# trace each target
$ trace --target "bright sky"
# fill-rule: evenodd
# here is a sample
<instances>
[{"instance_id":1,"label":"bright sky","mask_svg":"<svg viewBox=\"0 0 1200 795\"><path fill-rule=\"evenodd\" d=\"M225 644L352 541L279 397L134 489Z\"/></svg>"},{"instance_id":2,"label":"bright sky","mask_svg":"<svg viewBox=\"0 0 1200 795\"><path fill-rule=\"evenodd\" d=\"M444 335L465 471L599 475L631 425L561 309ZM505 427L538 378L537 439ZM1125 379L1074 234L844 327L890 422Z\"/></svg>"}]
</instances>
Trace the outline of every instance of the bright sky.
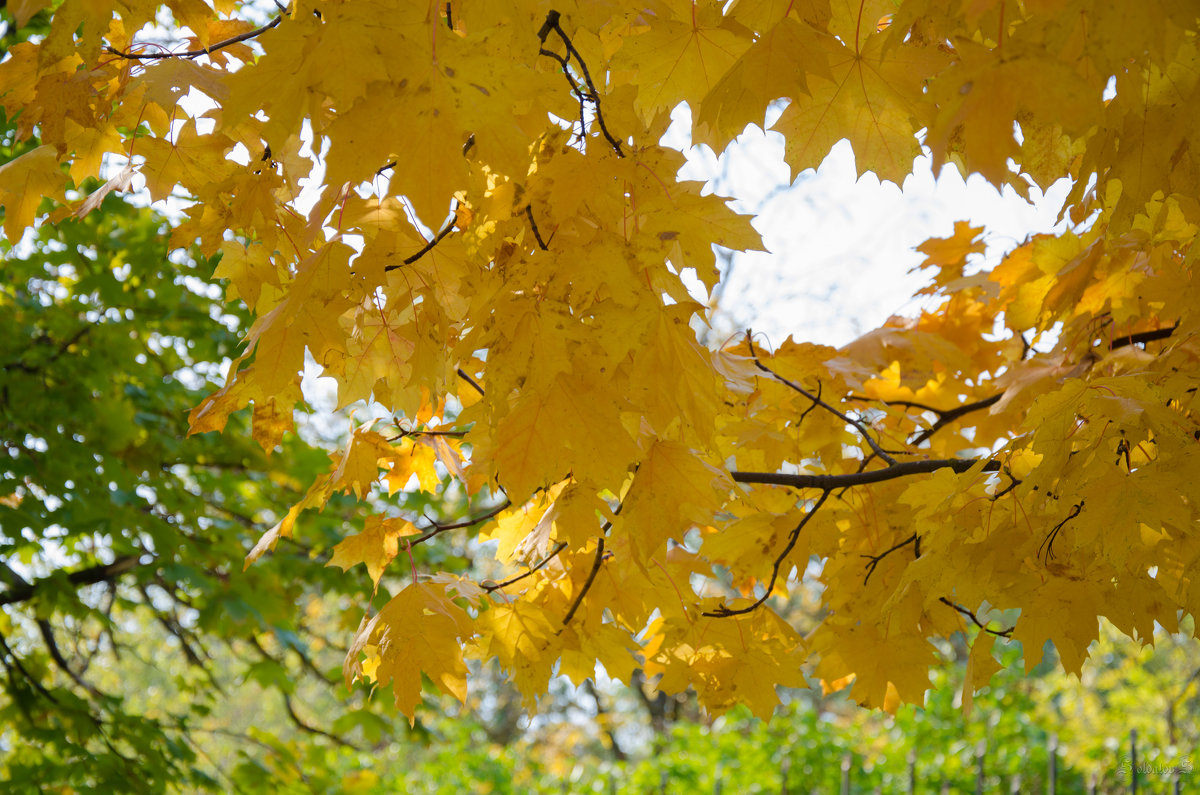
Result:
<instances>
[{"instance_id":1,"label":"bright sky","mask_svg":"<svg viewBox=\"0 0 1200 795\"><path fill-rule=\"evenodd\" d=\"M1045 195L1032 188L1030 204L1009 188L1002 194L977 175L965 182L953 166L945 166L936 180L928 157L919 158L903 189L868 174L856 180L852 149L842 140L817 170L806 170L793 181L783 158L783 137L751 126L719 160L707 147L690 147L684 177L711 181L716 193L735 196L738 211L751 214L769 252L736 256L720 305L725 315L717 320L725 334L748 328L765 334L772 345L781 344L790 333L800 340L839 345L882 324L892 314L915 314L918 306L909 299L928 279L907 272L924 258L914 248L928 238L950 236L955 221L966 220L985 227L989 259L1006 253L1032 234L1053 228L1070 183L1061 180ZM688 144L689 112L686 107L676 110L675 122L663 143L682 148Z\"/></svg>"}]
</instances>

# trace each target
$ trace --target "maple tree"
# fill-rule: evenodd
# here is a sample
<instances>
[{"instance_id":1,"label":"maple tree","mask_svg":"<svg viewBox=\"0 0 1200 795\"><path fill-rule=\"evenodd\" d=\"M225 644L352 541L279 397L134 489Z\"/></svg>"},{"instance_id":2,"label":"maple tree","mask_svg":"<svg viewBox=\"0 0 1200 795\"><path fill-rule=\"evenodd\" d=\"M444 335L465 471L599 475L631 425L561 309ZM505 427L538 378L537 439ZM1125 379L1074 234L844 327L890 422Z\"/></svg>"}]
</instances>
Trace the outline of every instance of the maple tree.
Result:
<instances>
[{"instance_id":1,"label":"maple tree","mask_svg":"<svg viewBox=\"0 0 1200 795\"><path fill-rule=\"evenodd\" d=\"M247 555L251 565L338 495L351 494L377 511L336 546L330 563L398 584L389 601L366 615L345 659L345 676L391 686L399 709L413 716L424 682L464 699L470 658L499 661L533 706L556 672L581 683L597 669L628 682L637 668L668 693L692 687L713 714L742 701L765 717L810 656L830 688L851 681L858 702L887 707L923 698L935 652L927 640L978 625L966 689L988 681L996 635L1022 641L1030 668L1050 640L1068 670L1079 672L1102 616L1142 642L1200 607L1200 538L1197 534L1197 222L1198 14L1187 1L1128 4L838 0L644 3L296 2L270 16L235 0L101 3L63 0L44 39L14 45L0 67L0 106L41 144L0 169L5 234L15 242L44 210L51 222L92 211L105 194L142 179L150 196L187 204L170 240L221 258L214 274L256 314L224 384L191 412L192 433L223 430L231 415L252 405L253 435L269 452L292 430L306 360L336 381L338 407L370 402L328 469ZM1025 240L993 268L979 267L983 231L965 224L921 247L931 279L919 317L897 318L841 348L790 340L771 350L748 332L711 351L696 340L707 308L682 275L713 291L719 277L713 246L745 251L759 245L752 226L699 184L676 179L683 155L658 143L680 102L693 109L692 139L719 151L780 98L788 102L775 124L795 173L818 164L835 141L850 138L860 171L899 182L920 152L1019 191L1073 179L1061 232ZM495 543L497 566L490 580L417 570L411 552L450 533ZM801 577L821 583L825 619L804 638L775 609ZM470 495L463 515L431 519L388 505L400 491L449 489ZM18 24L50 3L11 3ZM76 188L102 171L108 182L87 197Z\"/></svg>"}]
</instances>

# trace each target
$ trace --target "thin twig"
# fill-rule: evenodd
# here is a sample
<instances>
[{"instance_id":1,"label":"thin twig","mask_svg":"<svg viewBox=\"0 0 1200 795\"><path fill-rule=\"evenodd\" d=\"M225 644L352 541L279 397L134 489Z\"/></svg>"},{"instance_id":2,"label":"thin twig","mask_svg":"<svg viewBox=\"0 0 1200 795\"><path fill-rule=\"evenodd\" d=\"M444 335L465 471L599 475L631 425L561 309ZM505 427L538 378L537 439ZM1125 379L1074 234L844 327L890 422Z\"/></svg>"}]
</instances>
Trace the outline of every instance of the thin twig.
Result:
<instances>
[{"instance_id":1,"label":"thin twig","mask_svg":"<svg viewBox=\"0 0 1200 795\"><path fill-rule=\"evenodd\" d=\"M910 445L919 445L928 439L936 432L950 423L955 421L966 414L992 406L1001 399L1003 394L999 393L987 398L960 406L954 409L942 412L933 410L938 414L938 418L932 426L918 434L909 441Z\"/></svg>"},{"instance_id":2,"label":"thin twig","mask_svg":"<svg viewBox=\"0 0 1200 795\"><path fill-rule=\"evenodd\" d=\"M406 265L410 265L414 263L431 250L454 230L457 218L456 214L457 204L456 200L449 217L441 230L417 252L403 260L402 263L389 265L384 268L384 272L390 272Z\"/></svg>"},{"instance_id":3,"label":"thin twig","mask_svg":"<svg viewBox=\"0 0 1200 795\"><path fill-rule=\"evenodd\" d=\"M52 660L74 683L96 698L102 698L103 694L93 685L82 678L70 666L59 648L49 621L45 619L38 619L36 623Z\"/></svg>"},{"instance_id":4,"label":"thin twig","mask_svg":"<svg viewBox=\"0 0 1200 795\"><path fill-rule=\"evenodd\" d=\"M915 544L915 549L919 550L919 538L918 534L913 533L910 537L894 545L878 555L861 555L861 557L869 559L866 565L866 573L863 581L864 587L880 562L892 553L910 544ZM919 552L915 556L919 558Z\"/></svg>"},{"instance_id":5,"label":"thin twig","mask_svg":"<svg viewBox=\"0 0 1200 795\"><path fill-rule=\"evenodd\" d=\"M503 502L481 515L450 523L443 523L427 518L430 524L431 529L423 535L413 540L410 545L415 546L448 531L469 527L491 519L511 505L511 501L506 498Z\"/></svg>"},{"instance_id":6,"label":"thin twig","mask_svg":"<svg viewBox=\"0 0 1200 795\"><path fill-rule=\"evenodd\" d=\"M548 564L564 550L569 545L565 542L560 542L541 561L527 571L517 575L498 583L493 583L482 588L486 592L490 593L512 585L524 579L529 577Z\"/></svg>"},{"instance_id":7,"label":"thin twig","mask_svg":"<svg viewBox=\"0 0 1200 795\"><path fill-rule=\"evenodd\" d=\"M283 699L286 711L294 724L300 729L305 732L316 735L323 736L342 746L357 750L363 750L353 743L341 737L311 725L302 720L296 712L293 706L290 695L281 691L281 695Z\"/></svg>"},{"instance_id":8,"label":"thin twig","mask_svg":"<svg viewBox=\"0 0 1200 795\"><path fill-rule=\"evenodd\" d=\"M786 546L774 561L771 578L762 596L749 606L738 609L730 609L723 604L718 606L714 611L704 612L703 616L722 618L748 613L758 608L771 596L783 562L793 549L804 527L818 511L830 494L830 490L826 489L790 533Z\"/></svg>"},{"instance_id":9,"label":"thin twig","mask_svg":"<svg viewBox=\"0 0 1200 795\"><path fill-rule=\"evenodd\" d=\"M939 597L940 602L951 607L960 613L970 618L974 624L982 630L994 635L1007 638L1011 636L1015 628L1009 628L1005 630L993 630L988 627L970 610L944 597Z\"/></svg>"},{"instance_id":10,"label":"thin twig","mask_svg":"<svg viewBox=\"0 0 1200 795\"><path fill-rule=\"evenodd\" d=\"M12 659L12 663L16 668L25 678L35 690L52 703L58 705L59 703L56 697L47 690L43 684L26 669L20 659L13 650L9 647L2 633L0 635L0 651L6 656L0 657L4 662L6 669L8 666L7 657Z\"/></svg>"},{"instance_id":11,"label":"thin twig","mask_svg":"<svg viewBox=\"0 0 1200 795\"><path fill-rule=\"evenodd\" d=\"M761 362L754 347L752 338L747 333L747 343L754 362L757 368L770 375L779 382L798 392L806 398L855 428L878 457L890 465L895 465L896 461L873 439L861 422L851 418L806 389L776 373Z\"/></svg>"},{"instance_id":12,"label":"thin twig","mask_svg":"<svg viewBox=\"0 0 1200 795\"><path fill-rule=\"evenodd\" d=\"M564 628L570 622L582 603L584 598L592 586L600 569L604 556L605 545L603 536L599 536L594 561L587 578L562 621Z\"/></svg>"},{"instance_id":13,"label":"thin twig","mask_svg":"<svg viewBox=\"0 0 1200 795\"><path fill-rule=\"evenodd\" d=\"M128 60L158 60L172 58L196 58L256 37L277 26L283 21L282 13L266 24L256 29L230 38L204 48L182 52L170 52L140 53L124 52L109 46L105 48L106 52ZM130 46L139 46L135 44Z\"/></svg>"}]
</instances>

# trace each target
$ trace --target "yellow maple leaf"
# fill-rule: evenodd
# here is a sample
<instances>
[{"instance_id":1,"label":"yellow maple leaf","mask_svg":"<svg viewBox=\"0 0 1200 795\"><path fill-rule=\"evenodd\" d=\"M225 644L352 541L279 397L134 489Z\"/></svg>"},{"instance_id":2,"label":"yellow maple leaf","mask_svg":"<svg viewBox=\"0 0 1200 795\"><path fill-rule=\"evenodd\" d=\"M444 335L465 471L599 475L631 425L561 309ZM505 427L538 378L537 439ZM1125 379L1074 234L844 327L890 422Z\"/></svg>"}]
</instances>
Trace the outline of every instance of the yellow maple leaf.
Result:
<instances>
[{"instance_id":1,"label":"yellow maple leaf","mask_svg":"<svg viewBox=\"0 0 1200 795\"><path fill-rule=\"evenodd\" d=\"M389 601L373 619L363 622L348 651L343 669L348 683L368 675L381 686L392 685L396 707L415 725L415 713L422 689L422 674L427 675L441 691L465 702L467 691L467 668L463 659L461 642L473 633L472 621L465 611L448 598L442 586L432 583L408 585ZM364 662L363 655L369 648L374 650Z\"/></svg>"},{"instance_id":2,"label":"yellow maple leaf","mask_svg":"<svg viewBox=\"0 0 1200 795\"><path fill-rule=\"evenodd\" d=\"M332 555L326 566L340 566L344 571L359 563L364 563L376 589L383 572L399 552L399 539L405 536L414 535L420 532L411 522L400 518L383 515L375 515L367 518L363 531L346 537L334 546Z\"/></svg>"},{"instance_id":3,"label":"yellow maple leaf","mask_svg":"<svg viewBox=\"0 0 1200 795\"><path fill-rule=\"evenodd\" d=\"M54 146L42 145L0 166L0 204L5 210L4 225L5 233L10 242L15 244L33 223L39 205L44 197L51 197L62 201L66 179L59 166L59 160Z\"/></svg>"}]
</instances>

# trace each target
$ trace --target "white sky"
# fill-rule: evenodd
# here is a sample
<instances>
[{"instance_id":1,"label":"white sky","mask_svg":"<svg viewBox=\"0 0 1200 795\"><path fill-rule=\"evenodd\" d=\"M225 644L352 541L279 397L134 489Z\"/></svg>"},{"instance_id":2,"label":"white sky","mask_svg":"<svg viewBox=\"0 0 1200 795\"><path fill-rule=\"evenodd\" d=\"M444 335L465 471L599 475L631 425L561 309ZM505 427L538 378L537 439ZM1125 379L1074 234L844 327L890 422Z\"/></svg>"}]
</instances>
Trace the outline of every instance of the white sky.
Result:
<instances>
[{"instance_id":1,"label":"white sky","mask_svg":"<svg viewBox=\"0 0 1200 795\"><path fill-rule=\"evenodd\" d=\"M790 333L800 340L840 345L880 325L892 314L916 314L918 306L910 296L929 279L907 272L924 259L914 248L928 238L952 235L954 221L965 220L984 227L989 259L1001 256L1032 234L1053 228L1070 183L1061 180L1044 196L1034 187L1029 204L1009 188L1002 194L978 175L965 182L953 166L945 166L936 180L928 157L919 158L902 189L868 174L856 181L853 154L847 141L840 142L817 170L807 170L791 180L783 156L783 137L751 126L719 160L708 147L691 147L687 153L689 164L681 173L685 178L711 180L715 193L736 196L735 210L757 216L754 222L768 251L737 255L722 300L718 325L728 332L746 328L765 333L772 346L782 343ZM688 144L689 110L681 107L663 143L681 148Z\"/></svg>"}]
</instances>

